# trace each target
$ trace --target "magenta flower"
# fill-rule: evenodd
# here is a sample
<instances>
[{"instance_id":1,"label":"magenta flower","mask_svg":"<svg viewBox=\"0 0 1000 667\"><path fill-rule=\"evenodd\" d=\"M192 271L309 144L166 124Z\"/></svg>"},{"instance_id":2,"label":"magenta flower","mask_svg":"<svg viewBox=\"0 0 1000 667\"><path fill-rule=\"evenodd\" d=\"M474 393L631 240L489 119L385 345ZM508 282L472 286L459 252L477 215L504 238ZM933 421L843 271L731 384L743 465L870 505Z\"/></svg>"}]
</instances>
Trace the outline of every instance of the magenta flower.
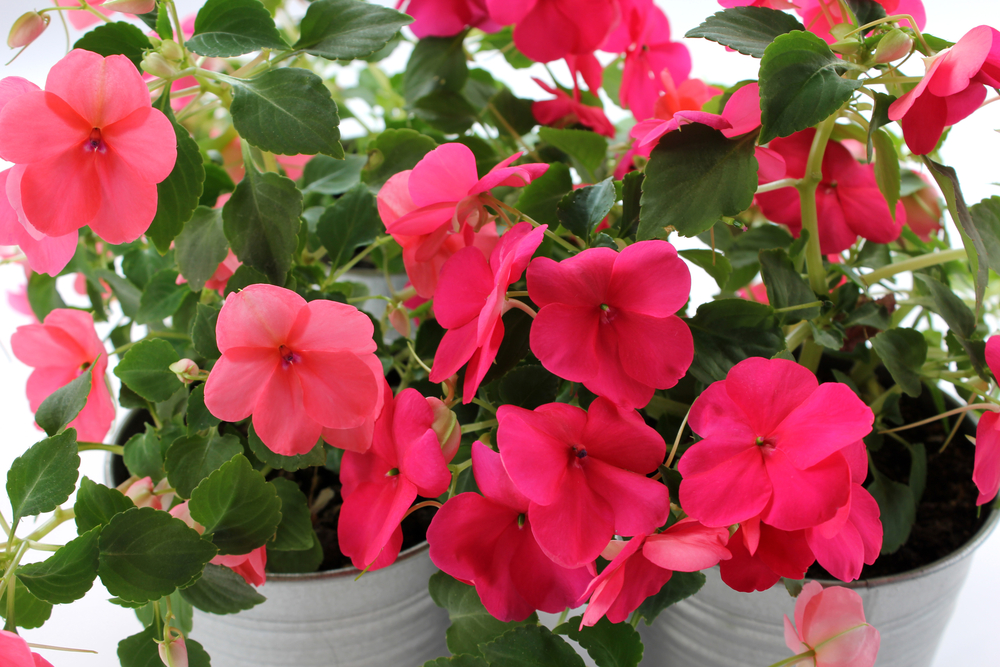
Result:
<instances>
[{"instance_id":1,"label":"magenta flower","mask_svg":"<svg viewBox=\"0 0 1000 667\"><path fill-rule=\"evenodd\" d=\"M169 175L176 160L176 138L172 125L163 113L151 107L149 91L129 58L117 55L104 58L92 52L76 49L49 70L45 91L28 91L10 100L0 112L0 157L15 164L7 177L6 197L27 229L52 237L66 236L86 225L107 242L118 244L135 240L149 227L157 208L157 184Z\"/></svg>"},{"instance_id":2,"label":"magenta flower","mask_svg":"<svg viewBox=\"0 0 1000 667\"><path fill-rule=\"evenodd\" d=\"M77 430L77 438L82 441L101 442L109 430L115 415L115 409L105 377L107 365L107 352L96 333L91 313L69 309L55 309L49 313L41 324L19 326L11 338L11 347L14 354L20 361L35 368L27 381L27 396L33 413L48 396L86 372L91 373L91 387L85 407L68 426Z\"/></svg>"},{"instance_id":3,"label":"magenta flower","mask_svg":"<svg viewBox=\"0 0 1000 667\"><path fill-rule=\"evenodd\" d=\"M340 513L338 525L339 546L343 554L349 556L357 569L378 569L394 562L402 542L401 522L417 495L434 498L446 492L452 477L446 465L457 449L452 433L457 426L447 433L438 433L434 426L441 426L435 408L441 401L423 397L414 389L406 389L392 400L391 391L385 384L384 408L377 421L371 450L363 454L349 451L344 453L340 470L344 503Z\"/></svg>"},{"instance_id":4,"label":"magenta flower","mask_svg":"<svg viewBox=\"0 0 1000 667\"><path fill-rule=\"evenodd\" d=\"M493 20L502 25L516 24L513 34L514 43L520 51L533 60L540 62L548 62L562 58L569 54L580 54L591 53L598 48L620 19L619 0L485 0Z\"/></svg>"},{"instance_id":5,"label":"magenta flower","mask_svg":"<svg viewBox=\"0 0 1000 667\"><path fill-rule=\"evenodd\" d=\"M216 331L221 356L210 374L205 387L205 405L217 418L234 423L253 415L254 430L267 447L281 455L304 454L313 448L320 436L333 438L336 430L354 429L374 420L382 408L383 369L375 354L372 320L352 306L326 300L308 302L296 293L280 287L256 284L229 295L220 313Z\"/></svg>"},{"instance_id":6,"label":"magenta flower","mask_svg":"<svg viewBox=\"0 0 1000 667\"><path fill-rule=\"evenodd\" d=\"M830 574L843 581L853 581L859 579L864 564L873 564L880 553L883 537L883 529L880 519L880 508L874 498L856 481L852 486L851 496L848 505L840 509L834 519L805 531L806 541L817 560Z\"/></svg>"},{"instance_id":7,"label":"magenta flower","mask_svg":"<svg viewBox=\"0 0 1000 667\"><path fill-rule=\"evenodd\" d=\"M786 8L778 5L794 4L808 30L832 44L837 41L830 31L832 26L850 21L842 14L840 0L796 0L792 3L782 2L782 0L771 0L771 6L775 8ZM901 14L907 14L913 16L917 23L917 27L922 30L926 22L926 13L921 0L874 0L882 5L888 15ZM898 24L902 27L911 27L909 20L901 20Z\"/></svg>"},{"instance_id":8,"label":"magenta flower","mask_svg":"<svg viewBox=\"0 0 1000 667\"><path fill-rule=\"evenodd\" d=\"M623 409L599 396L587 410L561 403L551 403L530 411L507 404L499 407L497 440L504 466L518 490L531 500L528 511L533 533L541 549L553 560L565 567L576 568L591 562L600 554L614 535L631 536L651 533L666 522L669 512L669 494L665 485L644 476L663 462L666 450L665 442L635 411Z\"/></svg>"},{"instance_id":9,"label":"magenta flower","mask_svg":"<svg viewBox=\"0 0 1000 667\"><path fill-rule=\"evenodd\" d=\"M0 654L4 659L4 665L11 667L53 667L49 662L36 653L32 652L24 639L15 633L0 629Z\"/></svg>"},{"instance_id":10,"label":"magenta flower","mask_svg":"<svg viewBox=\"0 0 1000 667\"><path fill-rule=\"evenodd\" d=\"M446 262L441 271L441 280L435 298L435 314L440 324L447 329L436 353L430 376L431 382L440 383L450 377L468 362L463 389L463 403L470 403L495 358L504 334L504 327L501 317L511 306L505 295L508 287L519 280L532 255L541 243L546 226L532 229L531 223L523 222L514 226L503 235L487 261L482 252L474 247L461 249Z\"/></svg>"},{"instance_id":11,"label":"magenta flower","mask_svg":"<svg viewBox=\"0 0 1000 667\"><path fill-rule=\"evenodd\" d=\"M982 505L992 500L997 494L1000 487L1000 422L1000 412L991 410L983 413L977 425L973 480L980 492L977 501L977 505ZM986 343L986 361L994 376L1000 378L1000 336L991 336Z\"/></svg>"},{"instance_id":12,"label":"magenta flower","mask_svg":"<svg viewBox=\"0 0 1000 667\"><path fill-rule=\"evenodd\" d=\"M478 28L486 32L494 32L500 28L490 17L486 5L486 0L408 0L398 0L395 7L413 17L414 21L409 27L418 38L422 39L429 36L448 37L458 34L467 26Z\"/></svg>"},{"instance_id":13,"label":"magenta flower","mask_svg":"<svg viewBox=\"0 0 1000 667\"><path fill-rule=\"evenodd\" d=\"M630 136L638 140L637 144L638 148L652 147L660 137L689 123L700 123L721 131L725 137L733 137L748 133L761 125L761 116L758 84L753 83L742 87L731 96L721 115L713 114L700 111L701 105L694 106L699 98L685 100L677 95L676 103L663 105L669 116L650 119L636 124L630 132ZM671 99L666 96L660 99Z\"/></svg>"},{"instance_id":14,"label":"magenta flower","mask_svg":"<svg viewBox=\"0 0 1000 667\"><path fill-rule=\"evenodd\" d=\"M570 97L567 93L559 89L548 85L535 77L534 81L548 93L556 96L555 99L532 102L532 113L539 124L559 127L580 124L606 137L614 138L616 131L614 126L600 107L586 105L582 102L578 87L574 89L574 96Z\"/></svg>"},{"instance_id":15,"label":"magenta flower","mask_svg":"<svg viewBox=\"0 0 1000 667\"><path fill-rule=\"evenodd\" d=\"M945 128L962 120L978 109L985 99L988 87L995 88L1000 86L1000 33L991 27L983 25L972 29L953 46L926 60L927 70L925 76L914 88L894 102L889 109L889 118L900 122L907 145L914 154L927 154L934 150Z\"/></svg>"},{"instance_id":16,"label":"magenta flower","mask_svg":"<svg viewBox=\"0 0 1000 667\"><path fill-rule=\"evenodd\" d=\"M731 588L740 592L760 591L769 589L783 577L793 580L801 580L815 559L805 538L805 531L782 531L755 520L742 522L739 529L730 538L727 546L732 558L720 562L720 574L723 581Z\"/></svg>"},{"instance_id":17,"label":"magenta flower","mask_svg":"<svg viewBox=\"0 0 1000 667\"><path fill-rule=\"evenodd\" d=\"M524 620L536 610L554 613L571 606L580 597L593 575L593 567L565 568L550 560L538 546L528 512L530 501L514 486L498 454L479 442L474 442L472 448L473 473L482 495L464 492L451 499L437 512L427 532L431 558L435 565L453 577L473 584L487 610L496 618L504 622Z\"/></svg>"},{"instance_id":18,"label":"magenta flower","mask_svg":"<svg viewBox=\"0 0 1000 667\"><path fill-rule=\"evenodd\" d=\"M861 598L855 591L842 587L824 588L819 582L811 581L804 586L797 599L794 612L795 624L785 615L784 619L786 646L797 654L814 651L814 655L803 659L796 664L814 667L872 667L875 663L880 643L879 631L866 622Z\"/></svg>"},{"instance_id":19,"label":"magenta flower","mask_svg":"<svg viewBox=\"0 0 1000 667\"><path fill-rule=\"evenodd\" d=\"M265 570L267 558L266 547L262 545L248 554L234 555L219 555L211 560L212 564L228 567L241 576L248 584L258 587L266 583L266 574Z\"/></svg>"},{"instance_id":20,"label":"magenta flower","mask_svg":"<svg viewBox=\"0 0 1000 667\"><path fill-rule=\"evenodd\" d=\"M793 361L755 357L744 360L730 370L726 380L713 383L696 400L691 409L689 422L693 431L703 438L684 453L677 467L684 477L680 487L680 502L687 513L709 526L726 526L760 516L761 521L781 530L792 531L813 527L832 519L850 498L851 472L849 462L841 450L854 445L870 432L875 415L844 383L819 384L813 374Z\"/></svg>"},{"instance_id":21,"label":"magenta flower","mask_svg":"<svg viewBox=\"0 0 1000 667\"><path fill-rule=\"evenodd\" d=\"M889 243L897 238L906 220L906 214L902 203L897 202L894 219L876 183L873 165L860 164L852 156L849 150L837 141L829 141L822 164L823 179L819 185L816 194L821 250L823 254L839 253L853 245L859 235L876 243ZM755 195L764 215L770 220L787 226L796 238L801 231L801 209L799 193L793 186ZM787 170L783 177L802 178L805 173L806 164L815 129L811 128L789 136L771 141L768 148L784 160Z\"/></svg>"},{"instance_id":22,"label":"magenta flower","mask_svg":"<svg viewBox=\"0 0 1000 667\"><path fill-rule=\"evenodd\" d=\"M646 406L655 390L672 387L685 374L693 359L693 340L690 330L675 313L686 304L690 290L690 272L672 245L664 241L654 240L632 244L619 253L607 248L588 249L562 262L540 257L531 263L526 273L529 295L540 309L531 329L530 340L531 350L548 370L570 381L581 382L593 392L629 408Z\"/></svg>"}]
</instances>

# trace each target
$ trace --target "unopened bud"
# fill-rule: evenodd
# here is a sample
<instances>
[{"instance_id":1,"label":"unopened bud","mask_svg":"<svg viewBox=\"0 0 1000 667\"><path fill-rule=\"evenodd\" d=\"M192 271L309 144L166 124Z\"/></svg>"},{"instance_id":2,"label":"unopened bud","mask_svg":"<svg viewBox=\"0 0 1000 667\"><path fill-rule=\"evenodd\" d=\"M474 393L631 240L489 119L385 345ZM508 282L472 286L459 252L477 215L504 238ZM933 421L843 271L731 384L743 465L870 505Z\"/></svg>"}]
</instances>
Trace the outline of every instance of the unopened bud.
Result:
<instances>
[{"instance_id":1,"label":"unopened bud","mask_svg":"<svg viewBox=\"0 0 1000 667\"><path fill-rule=\"evenodd\" d=\"M833 26L830 30L830 34L838 41L846 40L855 29L855 26L845 23L840 23Z\"/></svg>"},{"instance_id":2,"label":"unopened bud","mask_svg":"<svg viewBox=\"0 0 1000 667\"><path fill-rule=\"evenodd\" d=\"M42 15L36 12L32 11L24 14L15 21L10 31L8 38L7 43L10 48L17 48L26 46L33 42L45 30L49 23L49 19L48 15Z\"/></svg>"},{"instance_id":3,"label":"unopened bud","mask_svg":"<svg viewBox=\"0 0 1000 667\"><path fill-rule=\"evenodd\" d=\"M441 445L443 455L446 462L450 462L454 457L459 447L461 438L461 429L458 423L456 415L441 401L435 398L426 398L428 403L432 410L434 418L431 428L436 434Z\"/></svg>"},{"instance_id":4,"label":"unopened bud","mask_svg":"<svg viewBox=\"0 0 1000 667\"><path fill-rule=\"evenodd\" d=\"M151 507L154 509L161 509L162 505L159 497L153 493L153 484L150 477L146 477L132 482L124 491L124 495L132 500L136 507Z\"/></svg>"},{"instance_id":5,"label":"unopened bud","mask_svg":"<svg viewBox=\"0 0 1000 667\"><path fill-rule=\"evenodd\" d=\"M903 58L909 54L913 46L913 40L910 36L898 29L893 29L882 37L878 44L875 54L875 59L877 63L888 63Z\"/></svg>"},{"instance_id":6,"label":"unopened bud","mask_svg":"<svg viewBox=\"0 0 1000 667\"><path fill-rule=\"evenodd\" d=\"M388 312L388 318L391 325L401 336L408 338L411 332L411 324L409 310L402 306L396 307L390 304Z\"/></svg>"},{"instance_id":7,"label":"unopened bud","mask_svg":"<svg viewBox=\"0 0 1000 667\"><path fill-rule=\"evenodd\" d=\"M169 60L176 61L180 61L184 56L184 51L173 39L163 39L158 50L163 56Z\"/></svg>"},{"instance_id":8,"label":"unopened bud","mask_svg":"<svg viewBox=\"0 0 1000 667\"><path fill-rule=\"evenodd\" d=\"M145 14L154 10L156 6L156 0L109 0L102 5L103 8L124 13L135 14Z\"/></svg>"},{"instance_id":9,"label":"unopened bud","mask_svg":"<svg viewBox=\"0 0 1000 667\"><path fill-rule=\"evenodd\" d=\"M839 41L829 45L830 49L836 53L843 55L851 55L856 53L860 50L860 45L858 41L853 39L849 39L845 40Z\"/></svg>"},{"instance_id":10,"label":"unopened bud","mask_svg":"<svg viewBox=\"0 0 1000 667\"><path fill-rule=\"evenodd\" d=\"M170 636L166 637L163 642L159 644L158 648L161 661L168 667L188 667L189 663L184 637L178 634L171 628Z\"/></svg>"},{"instance_id":11,"label":"unopened bud","mask_svg":"<svg viewBox=\"0 0 1000 667\"><path fill-rule=\"evenodd\" d=\"M144 71L155 76L163 78L170 78L175 76L179 70L176 65L170 62L159 53L151 52L146 55L141 62L141 66Z\"/></svg>"},{"instance_id":12,"label":"unopened bud","mask_svg":"<svg viewBox=\"0 0 1000 667\"><path fill-rule=\"evenodd\" d=\"M200 379L200 370L196 363L192 360L185 358L171 364L167 367L171 372L175 373L180 381L187 384Z\"/></svg>"},{"instance_id":13,"label":"unopened bud","mask_svg":"<svg viewBox=\"0 0 1000 667\"><path fill-rule=\"evenodd\" d=\"M189 505L189 501L186 501L175 506L169 510L170 515L183 521L189 527L195 530L200 534L204 534L205 528L191 517Z\"/></svg>"}]
</instances>

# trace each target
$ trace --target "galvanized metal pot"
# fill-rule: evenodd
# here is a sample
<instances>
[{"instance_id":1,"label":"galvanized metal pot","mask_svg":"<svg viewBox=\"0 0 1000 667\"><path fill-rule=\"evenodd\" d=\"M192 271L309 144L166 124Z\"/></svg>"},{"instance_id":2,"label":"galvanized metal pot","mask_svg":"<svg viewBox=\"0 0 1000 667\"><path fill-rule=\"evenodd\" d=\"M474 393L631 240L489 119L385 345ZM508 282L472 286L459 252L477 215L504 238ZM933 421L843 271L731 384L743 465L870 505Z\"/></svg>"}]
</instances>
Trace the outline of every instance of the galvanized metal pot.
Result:
<instances>
[{"instance_id":1,"label":"galvanized metal pot","mask_svg":"<svg viewBox=\"0 0 1000 667\"><path fill-rule=\"evenodd\" d=\"M783 640L783 615L793 616L795 601L780 583L766 592L736 593L722 582L718 567L705 572L708 582L698 594L669 608L649 628L640 622L639 628L645 647L643 667L765 667L792 655ZM856 590L863 600L867 620L880 631L881 641L876 667L929 667L968 573L972 554L1000 521L1000 511L993 511L987 521L971 540L950 556L910 572L845 584L831 581L824 584L845 586Z\"/></svg>"}]
</instances>

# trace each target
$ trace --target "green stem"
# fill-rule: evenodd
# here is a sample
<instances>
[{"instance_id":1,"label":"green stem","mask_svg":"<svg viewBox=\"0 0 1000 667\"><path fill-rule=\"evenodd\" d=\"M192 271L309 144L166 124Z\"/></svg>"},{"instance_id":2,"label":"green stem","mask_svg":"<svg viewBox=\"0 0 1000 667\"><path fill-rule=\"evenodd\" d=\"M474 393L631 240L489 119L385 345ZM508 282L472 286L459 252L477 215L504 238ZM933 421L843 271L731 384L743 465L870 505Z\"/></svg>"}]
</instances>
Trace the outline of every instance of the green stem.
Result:
<instances>
[{"instance_id":1,"label":"green stem","mask_svg":"<svg viewBox=\"0 0 1000 667\"><path fill-rule=\"evenodd\" d=\"M803 342L803 347L799 357L799 364L806 368L815 375L823 353L823 347L810 338Z\"/></svg>"},{"instance_id":2,"label":"green stem","mask_svg":"<svg viewBox=\"0 0 1000 667\"><path fill-rule=\"evenodd\" d=\"M119 455L123 456L124 452L124 447L121 445L87 442L78 442L78 451L89 451L98 450L110 452Z\"/></svg>"},{"instance_id":3,"label":"green stem","mask_svg":"<svg viewBox=\"0 0 1000 667\"><path fill-rule=\"evenodd\" d=\"M806 249L806 263L810 286L814 293L825 296L828 291L818 228L818 216L816 200L817 188L823 177L822 164L828 142L839 114L835 113L821 123L817 128L810 150L804 175L797 186L800 196L802 228L809 233Z\"/></svg>"},{"instance_id":4,"label":"green stem","mask_svg":"<svg viewBox=\"0 0 1000 667\"><path fill-rule=\"evenodd\" d=\"M44 537L57 527L66 521L71 520L75 518L75 513L73 509L64 509L61 507L57 507L51 518L26 537L24 541L37 541Z\"/></svg>"},{"instance_id":5,"label":"green stem","mask_svg":"<svg viewBox=\"0 0 1000 667\"><path fill-rule=\"evenodd\" d=\"M185 41L183 33L182 25L173 0L166 0L166 3L169 9L170 17L173 21L176 39L177 44L183 49L185 48Z\"/></svg>"},{"instance_id":6,"label":"green stem","mask_svg":"<svg viewBox=\"0 0 1000 667\"><path fill-rule=\"evenodd\" d=\"M379 247L388 243L393 240L391 236L386 236L376 240L361 252L356 255L349 261L332 274L329 279L325 282L325 287L334 283L343 275L352 268L374 250Z\"/></svg>"},{"instance_id":7,"label":"green stem","mask_svg":"<svg viewBox=\"0 0 1000 667\"><path fill-rule=\"evenodd\" d=\"M569 609L567 606L560 614L557 621L556 625L557 627L565 622L568 615Z\"/></svg>"},{"instance_id":8,"label":"green stem","mask_svg":"<svg viewBox=\"0 0 1000 667\"><path fill-rule=\"evenodd\" d=\"M791 178L784 178L764 184L758 187L756 191L757 194L764 193L788 187L797 187L801 179Z\"/></svg>"},{"instance_id":9,"label":"green stem","mask_svg":"<svg viewBox=\"0 0 1000 667\"><path fill-rule=\"evenodd\" d=\"M24 541L29 545L30 548L36 550L41 551L54 552L61 548L64 545L59 545L42 543L31 540Z\"/></svg>"},{"instance_id":10,"label":"green stem","mask_svg":"<svg viewBox=\"0 0 1000 667\"><path fill-rule=\"evenodd\" d=\"M1 512L0 515L0 526L9 537L10 533L10 526Z\"/></svg>"},{"instance_id":11,"label":"green stem","mask_svg":"<svg viewBox=\"0 0 1000 667\"><path fill-rule=\"evenodd\" d=\"M15 593L16 579L15 574L20 560L29 548L27 543L22 543L15 555L8 565L3 578L2 589L7 593L7 605L5 630L13 632L16 631L15 614Z\"/></svg>"},{"instance_id":12,"label":"green stem","mask_svg":"<svg viewBox=\"0 0 1000 667\"><path fill-rule=\"evenodd\" d=\"M811 337L811 329L808 321L803 321L786 336L786 347L789 352L793 352L796 348Z\"/></svg>"},{"instance_id":13,"label":"green stem","mask_svg":"<svg viewBox=\"0 0 1000 667\"><path fill-rule=\"evenodd\" d=\"M771 667L782 667L799 663L814 656L815 656L815 650L811 649L810 650L780 661L770 666Z\"/></svg>"},{"instance_id":14,"label":"green stem","mask_svg":"<svg viewBox=\"0 0 1000 667\"><path fill-rule=\"evenodd\" d=\"M811 308L824 305L822 301L815 301L811 302L797 305L774 309L775 313L789 312L797 310Z\"/></svg>"},{"instance_id":15,"label":"green stem","mask_svg":"<svg viewBox=\"0 0 1000 667\"><path fill-rule=\"evenodd\" d=\"M905 272L913 271L954 261L965 259L968 255L964 249L953 249L918 256L882 267L862 276L861 280L866 286L870 286L886 278Z\"/></svg>"},{"instance_id":16,"label":"green stem","mask_svg":"<svg viewBox=\"0 0 1000 667\"><path fill-rule=\"evenodd\" d=\"M468 424L461 427L462 434L483 430L497 425L498 421L494 419Z\"/></svg>"}]
</instances>

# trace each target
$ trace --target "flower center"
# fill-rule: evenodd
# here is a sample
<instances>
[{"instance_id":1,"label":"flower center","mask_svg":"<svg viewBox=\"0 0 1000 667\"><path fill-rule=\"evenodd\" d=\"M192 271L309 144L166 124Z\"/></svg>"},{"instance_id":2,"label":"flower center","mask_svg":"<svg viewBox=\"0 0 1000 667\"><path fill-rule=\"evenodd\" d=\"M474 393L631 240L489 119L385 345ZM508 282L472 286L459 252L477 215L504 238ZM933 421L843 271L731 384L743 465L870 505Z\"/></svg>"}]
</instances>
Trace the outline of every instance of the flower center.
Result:
<instances>
[{"instance_id":1,"label":"flower center","mask_svg":"<svg viewBox=\"0 0 1000 667\"><path fill-rule=\"evenodd\" d=\"M291 365L300 361L300 357L284 344L279 347L279 354L281 359L282 367L287 369Z\"/></svg>"},{"instance_id":2,"label":"flower center","mask_svg":"<svg viewBox=\"0 0 1000 667\"><path fill-rule=\"evenodd\" d=\"M601 313L600 314L600 322L603 324L609 324L617 317L617 309L612 307L607 304L602 303L600 306Z\"/></svg>"},{"instance_id":3,"label":"flower center","mask_svg":"<svg viewBox=\"0 0 1000 667\"><path fill-rule=\"evenodd\" d=\"M85 152L97 152L103 154L107 151L107 145L103 141L100 129L98 128L93 128L87 140L84 144L84 148Z\"/></svg>"},{"instance_id":4,"label":"flower center","mask_svg":"<svg viewBox=\"0 0 1000 667\"><path fill-rule=\"evenodd\" d=\"M526 515L522 513L518 515L517 521L518 523L518 527L521 528L524 526L526 519Z\"/></svg>"},{"instance_id":5,"label":"flower center","mask_svg":"<svg viewBox=\"0 0 1000 667\"><path fill-rule=\"evenodd\" d=\"M758 436L755 440L754 444L766 450L774 449L774 444L771 442L760 436Z\"/></svg>"},{"instance_id":6,"label":"flower center","mask_svg":"<svg viewBox=\"0 0 1000 667\"><path fill-rule=\"evenodd\" d=\"M585 448L581 445L572 445L572 450L575 455L578 459L584 459L588 454Z\"/></svg>"}]
</instances>

